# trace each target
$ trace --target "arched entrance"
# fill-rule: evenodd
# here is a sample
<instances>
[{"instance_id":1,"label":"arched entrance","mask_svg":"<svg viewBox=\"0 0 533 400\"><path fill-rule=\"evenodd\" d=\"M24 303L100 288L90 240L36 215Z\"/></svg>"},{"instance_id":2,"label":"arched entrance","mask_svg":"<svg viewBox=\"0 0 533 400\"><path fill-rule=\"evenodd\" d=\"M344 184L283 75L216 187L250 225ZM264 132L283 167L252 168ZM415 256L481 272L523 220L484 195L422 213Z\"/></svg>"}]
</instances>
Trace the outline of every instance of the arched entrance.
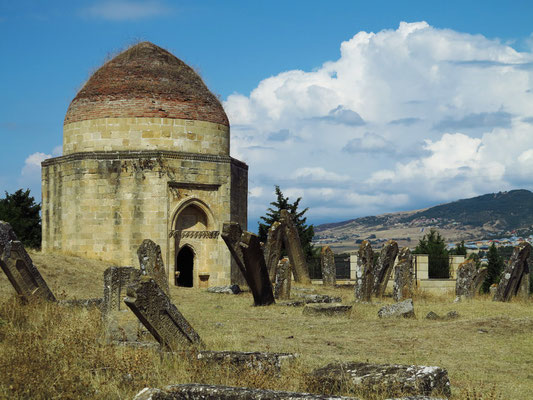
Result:
<instances>
[{"instance_id":1,"label":"arched entrance","mask_svg":"<svg viewBox=\"0 0 533 400\"><path fill-rule=\"evenodd\" d=\"M189 246L183 246L176 256L175 273L175 285L185 287L193 287L193 281L194 259L194 253Z\"/></svg>"}]
</instances>

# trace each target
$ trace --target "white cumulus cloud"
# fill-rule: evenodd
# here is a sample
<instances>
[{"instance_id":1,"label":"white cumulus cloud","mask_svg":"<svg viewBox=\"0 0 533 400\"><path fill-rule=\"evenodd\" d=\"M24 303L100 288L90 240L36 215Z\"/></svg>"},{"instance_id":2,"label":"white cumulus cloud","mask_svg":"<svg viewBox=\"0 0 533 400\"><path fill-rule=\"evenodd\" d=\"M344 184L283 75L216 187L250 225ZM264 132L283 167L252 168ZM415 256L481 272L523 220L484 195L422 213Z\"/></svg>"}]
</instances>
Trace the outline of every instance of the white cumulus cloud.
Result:
<instances>
[{"instance_id":1,"label":"white cumulus cloud","mask_svg":"<svg viewBox=\"0 0 533 400\"><path fill-rule=\"evenodd\" d=\"M533 160L533 54L516 50L501 41L445 29L437 29L424 22L408 23L402 22L397 29L377 32L358 32L350 39L340 44L340 54L337 60L327 60L311 71L291 70L263 79L249 95L235 94L229 96L224 104L232 125L232 155L250 163L250 180L265 189L251 200L250 221L261 214L261 208L273 200L273 185L279 184L283 190L303 197L303 205L310 207L310 216L321 221L346 219L366 214L416 208L422 203L427 204L519 187L533 190L533 182L529 176Z\"/></svg>"}]
</instances>

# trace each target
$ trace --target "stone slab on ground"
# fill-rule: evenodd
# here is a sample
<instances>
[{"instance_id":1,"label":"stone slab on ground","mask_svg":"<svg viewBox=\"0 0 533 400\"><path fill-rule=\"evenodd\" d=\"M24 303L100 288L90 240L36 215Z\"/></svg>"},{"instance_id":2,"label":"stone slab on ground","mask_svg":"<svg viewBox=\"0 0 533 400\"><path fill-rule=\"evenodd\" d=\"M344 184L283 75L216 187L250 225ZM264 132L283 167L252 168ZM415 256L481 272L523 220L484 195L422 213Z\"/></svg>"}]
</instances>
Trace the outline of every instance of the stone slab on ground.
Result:
<instances>
[{"instance_id":1,"label":"stone slab on ground","mask_svg":"<svg viewBox=\"0 0 533 400\"><path fill-rule=\"evenodd\" d=\"M387 364L375 364L355 362L347 363L333 363L313 371L310 378L320 387L344 387L348 385L358 389L381 393L394 391L409 395L443 395L447 397L451 395L450 384L447 371L442 368L434 366L403 365Z\"/></svg>"},{"instance_id":2,"label":"stone slab on ground","mask_svg":"<svg viewBox=\"0 0 533 400\"><path fill-rule=\"evenodd\" d=\"M391 305L383 306L378 312L379 318L401 318L399 317L408 318L415 318L414 306L412 299L408 299Z\"/></svg>"},{"instance_id":3,"label":"stone slab on ground","mask_svg":"<svg viewBox=\"0 0 533 400\"><path fill-rule=\"evenodd\" d=\"M350 305L345 305L338 303L332 303L322 304L308 304L304 306L303 313L305 315L322 315L333 316L346 315L351 312L352 306Z\"/></svg>"},{"instance_id":4,"label":"stone slab on ground","mask_svg":"<svg viewBox=\"0 0 533 400\"><path fill-rule=\"evenodd\" d=\"M319 400L357 400L356 398L305 393L290 392L248 388L221 386L198 384L184 384L180 385L172 385L168 386L163 389L151 388L146 388L139 392L134 398L134 400L207 400L211 399L230 400L294 400L298 399Z\"/></svg>"},{"instance_id":5,"label":"stone slab on ground","mask_svg":"<svg viewBox=\"0 0 533 400\"><path fill-rule=\"evenodd\" d=\"M444 316L440 316L431 310L426 316L425 318L427 319L434 320L451 320L459 318L459 313L455 311L451 311L449 312Z\"/></svg>"},{"instance_id":6,"label":"stone slab on ground","mask_svg":"<svg viewBox=\"0 0 533 400\"><path fill-rule=\"evenodd\" d=\"M16 291L24 300L37 299L52 301L56 300L54 295L43 278L26 251L22 243L18 241L15 233L9 223L0 220L0 267L4 272L12 285Z\"/></svg>"},{"instance_id":7,"label":"stone slab on ground","mask_svg":"<svg viewBox=\"0 0 533 400\"><path fill-rule=\"evenodd\" d=\"M140 280L130 285L127 291L128 296L123 300L126 304L148 330L162 346L172 349L178 349L186 347L203 347L204 345L200 337L164 292L154 280L148 276L143 276Z\"/></svg>"},{"instance_id":8,"label":"stone slab on ground","mask_svg":"<svg viewBox=\"0 0 533 400\"><path fill-rule=\"evenodd\" d=\"M227 363L239 368L242 368L258 370L267 373L280 373L283 365L295 359L298 355L290 353L247 352L231 351L200 351L197 355L198 360L219 363Z\"/></svg>"},{"instance_id":9,"label":"stone slab on ground","mask_svg":"<svg viewBox=\"0 0 533 400\"><path fill-rule=\"evenodd\" d=\"M221 286L217 286L211 287L207 289L207 292L211 293L228 294L237 294L241 293L241 289L240 289L239 285L235 284L233 285Z\"/></svg>"}]
</instances>

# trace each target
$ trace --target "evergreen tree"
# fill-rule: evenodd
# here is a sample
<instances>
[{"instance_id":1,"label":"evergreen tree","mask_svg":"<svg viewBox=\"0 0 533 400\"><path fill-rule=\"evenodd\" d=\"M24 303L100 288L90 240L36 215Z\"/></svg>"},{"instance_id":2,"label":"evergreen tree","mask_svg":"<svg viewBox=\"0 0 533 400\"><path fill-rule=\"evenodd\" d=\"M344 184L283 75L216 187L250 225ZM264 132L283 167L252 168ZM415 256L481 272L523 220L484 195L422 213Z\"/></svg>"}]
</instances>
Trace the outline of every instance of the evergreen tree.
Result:
<instances>
[{"instance_id":1,"label":"evergreen tree","mask_svg":"<svg viewBox=\"0 0 533 400\"><path fill-rule=\"evenodd\" d=\"M465 256L467 255L467 251L463 240L459 243L457 243L455 249L450 252L451 254L456 255L461 255Z\"/></svg>"},{"instance_id":2,"label":"evergreen tree","mask_svg":"<svg viewBox=\"0 0 533 400\"><path fill-rule=\"evenodd\" d=\"M431 228L429 233L425 234L420 240L413 253L416 254L428 254L429 269L428 273L430 278L449 278L449 256L444 239L435 228Z\"/></svg>"},{"instance_id":3,"label":"evergreen tree","mask_svg":"<svg viewBox=\"0 0 533 400\"><path fill-rule=\"evenodd\" d=\"M41 246L41 220L40 213L41 205L36 203L34 198L30 194L30 190L23 191L21 188L12 194L5 192L5 198L0 199L0 220L10 223L18 238L26 247L38 248Z\"/></svg>"},{"instance_id":4,"label":"evergreen tree","mask_svg":"<svg viewBox=\"0 0 533 400\"><path fill-rule=\"evenodd\" d=\"M490 286L495 283L499 283L500 276L504 268L504 264L503 259L500 255L494 243L492 243L488 251L488 262L487 269L488 269L486 278L483 284L482 289L485 293L489 292Z\"/></svg>"},{"instance_id":5,"label":"evergreen tree","mask_svg":"<svg viewBox=\"0 0 533 400\"><path fill-rule=\"evenodd\" d=\"M298 207L302 197L297 198L292 204L289 200L289 197L284 196L279 186L275 186L276 201L270 203L271 207L268 208L265 216L260 217L263 223L259 222L258 235L262 242L266 242L268 233L268 230L273 223L280 220L280 213L282 209L288 210L298 230L299 235L303 250L308 258L312 257L313 251L312 240L314 236L314 229L313 225L306 225L306 217L303 215L308 211L308 207L301 211L298 211Z\"/></svg>"}]
</instances>

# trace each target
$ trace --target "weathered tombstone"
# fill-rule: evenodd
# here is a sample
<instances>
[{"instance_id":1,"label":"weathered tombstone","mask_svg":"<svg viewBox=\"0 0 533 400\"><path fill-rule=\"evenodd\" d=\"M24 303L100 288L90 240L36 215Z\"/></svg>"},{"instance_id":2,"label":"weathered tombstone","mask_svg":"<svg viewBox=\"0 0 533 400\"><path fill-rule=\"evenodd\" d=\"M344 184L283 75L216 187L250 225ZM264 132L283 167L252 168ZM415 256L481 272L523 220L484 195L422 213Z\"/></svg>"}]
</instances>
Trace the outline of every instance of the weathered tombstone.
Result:
<instances>
[{"instance_id":1,"label":"weathered tombstone","mask_svg":"<svg viewBox=\"0 0 533 400\"><path fill-rule=\"evenodd\" d=\"M235 284L231 285L223 286L217 286L211 287L207 289L207 292L211 293L228 294L233 294L235 295L241 293L241 289L240 289L239 285Z\"/></svg>"},{"instance_id":2,"label":"weathered tombstone","mask_svg":"<svg viewBox=\"0 0 533 400\"><path fill-rule=\"evenodd\" d=\"M127 296L124 301L142 323L161 345L171 349L178 349L192 346L203 347L204 345L200 337L171 301L170 299L153 279L148 276L143 276L141 279L129 285L127 291Z\"/></svg>"},{"instance_id":3,"label":"weathered tombstone","mask_svg":"<svg viewBox=\"0 0 533 400\"><path fill-rule=\"evenodd\" d=\"M413 293L413 257L408 247L403 247L398 255L398 263L396 264L394 277L393 296L394 300L398 302L404 299L412 297Z\"/></svg>"},{"instance_id":4,"label":"weathered tombstone","mask_svg":"<svg viewBox=\"0 0 533 400\"><path fill-rule=\"evenodd\" d=\"M229 364L237 368L239 371L248 369L265 373L272 373L278 375L281 373L283 367L290 362L295 360L297 355L290 353L249 352L233 351L208 351L204 350L198 352L197 359L207 363L222 364Z\"/></svg>"},{"instance_id":5,"label":"weathered tombstone","mask_svg":"<svg viewBox=\"0 0 533 400\"><path fill-rule=\"evenodd\" d=\"M373 291L376 296L381 297L384 295L391 273L393 269L395 260L398 253L398 243L390 239L383 247L380 253L377 265L374 271L374 282Z\"/></svg>"},{"instance_id":6,"label":"weathered tombstone","mask_svg":"<svg viewBox=\"0 0 533 400\"><path fill-rule=\"evenodd\" d=\"M274 282L276 275L276 270L279 261L281 257L282 245L283 228L280 222L275 221L269 229L267 236L267 240L264 246L264 251L265 261L271 282Z\"/></svg>"},{"instance_id":7,"label":"weathered tombstone","mask_svg":"<svg viewBox=\"0 0 533 400\"><path fill-rule=\"evenodd\" d=\"M279 261L276 271L274 290L274 295L275 299L286 300L290 298L291 286L291 266L290 262L288 258L284 258Z\"/></svg>"},{"instance_id":8,"label":"weathered tombstone","mask_svg":"<svg viewBox=\"0 0 533 400\"><path fill-rule=\"evenodd\" d=\"M516 295L524 278L529 272L527 261L531 251L531 244L524 242L514 248L513 253L506 267L505 268L493 299L495 301L509 301L511 297Z\"/></svg>"},{"instance_id":9,"label":"weathered tombstone","mask_svg":"<svg viewBox=\"0 0 533 400\"><path fill-rule=\"evenodd\" d=\"M338 303L318 303L313 304L306 304L303 310L303 315L322 315L331 316L346 315L351 312L352 306L350 305L345 305Z\"/></svg>"},{"instance_id":10,"label":"weathered tombstone","mask_svg":"<svg viewBox=\"0 0 533 400\"><path fill-rule=\"evenodd\" d=\"M334 363L315 370L311 375L319 386L326 387L348 387L352 386L361 390L377 393L384 393L399 392L412 395L427 395L442 394L448 397L451 393L450 384L447 371L442 368L434 366L403 365L385 364L373 364L358 362L349 362L347 363Z\"/></svg>"},{"instance_id":11,"label":"weathered tombstone","mask_svg":"<svg viewBox=\"0 0 533 400\"><path fill-rule=\"evenodd\" d=\"M378 312L378 318L401 318L399 317L407 318L415 318L414 306L412 299L408 299L391 305L383 306Z\"/></svg>"},{"instance_id":12,"label":"weathered tombstone","mask_svg":"<svg viewBox=\"0 0 533 400\"><path fill-rule=\"evenodd\" d=\"M162 258L161 249L156 243L149 239L145 239L137 251L140 267L142 274L151 276L166 294L169 295L169 285L167 273L165 269L164 263Z\"/></svg>"},{"instance_id":13,"label":"weathered tombstone","mask_svg":"<svg viewBox=\"0 0 533 400\"><path fill-rule=\"evenodd\" d=\"M463 298L470 299L474 297L484 280L488 271L486 267L477 268L475 261L471 260L466 260L458 266L456 273L456 286L455 290L456 296L456 301L459 301Z\"/></svg>"},{"instance_id":14,"label":"weathered tombstone","mask_svg":"<svg viewBox=\"0 0 533 400\"><path fill-rule=\"evenodd\" d=\"M361 244L358 253L358 257L356 269L356 279L354 291L356 301L370 302L373 286L373 252L370 243L365 239Z\"/></svg>"},{"instance_id":15,"label":"weathered tombstone","mask_svg":"<svg viewBox=\"0 0 533 400\"><path fill-rule=\"evenodd\" d=\"M336 283L336 268L334 254L329 246L324 246L326 247L322 247L321 254L321 261L322 277L324 286L334 286Z\"/></svg>"},{"instance_id":16,"label":"weathered tombstone","mask_svg":"<svg viewBox=\"0 0 533 400\"><path fill-rule=\"evenodd\" d=\"M0 220L0 266L19 295L26 301L37 298L52 301L56 301L55 297L29 256L21 242L17 240L17 238L10 224Z\"/></svg>"},{"instance_id":17,"label":"weathered tombstone","mask_svg":"<svg viewBox=\"0 0 533 400\"><path fill-rule=\"evenodd\" d=\"M284 229L283 239L293 270L294 277L296 282L306 284L310 284L311 280L309 276L308 268L305 255L301 243L297 228L292 219L290 213L286 210L280 210L280 221Z\"/></svg>"},{"instance_id":18,"label":"weathered tombstone","mask_svg":"<svg viewBox=\"0 0 533 400\"><path fill-rule=\"evenodd\" d=\"M239 223L224 223L223 228L222 237L246 280L254 298L254 305L258 306L263 305L269 305L275 302L271 283L268 274L263 253L257 236L248 232L242 232Z\"/></svg>"},{"instance_id":19,"label":"weathered tombstone","mask_svg":"<svg viewBox=\"0 0 533 400\"><path fill-rule=\"evenodd\" d=\"M106 328L106 332L110 340L127 341L136 341L142 336L138 320L134 315L130 313L123 303L123 299L125 298L128 285L139 280L141 275L141 270L131 267L110 267L104 271L104 292L103 301L101 308Z\"/></svg>"},{"instance_id":20,"label":"weathered tombstone","mask_svg":"<svg viewBox=\"0 0 533 400\"><path fill-rule=\"evenodd\" d=\"M239 387L234 387L191 383L189 384L170 385L162 389L154 388L145 388L134 397L134 400L177 400L181 399L194 400L288 400L295 400L299 399L314 400L358 400L358 398L293 392L279 391Z\"/></svg>"}]
</instances>

